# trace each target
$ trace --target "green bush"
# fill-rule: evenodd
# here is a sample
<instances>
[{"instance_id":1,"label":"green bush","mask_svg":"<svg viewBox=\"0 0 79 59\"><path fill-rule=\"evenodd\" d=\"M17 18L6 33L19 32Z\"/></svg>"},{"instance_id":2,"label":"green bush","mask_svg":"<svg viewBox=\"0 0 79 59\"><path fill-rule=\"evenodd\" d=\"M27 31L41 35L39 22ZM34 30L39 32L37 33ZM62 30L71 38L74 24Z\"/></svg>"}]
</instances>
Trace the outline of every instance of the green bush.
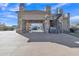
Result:
<instances>
[{"instance_id":1,"label":"green bush","mask_svg":"<svg viewBox=\"0 0 79 59\"><path fill-rule=\"evenodd\" d=\"M70 32L74 32L76 31L72 28L70 28Z\"/></svg>"},{"instance_id":2,"label":"green bush","mask_svg":"<svg viewBox=\"0 0 79 59\"><path fill-rule=\"evenodd\" d=\"M78 29L76 27L72 27L71 29L70 27L70 32L74 32Z\"/></svg>"}]
</instances>

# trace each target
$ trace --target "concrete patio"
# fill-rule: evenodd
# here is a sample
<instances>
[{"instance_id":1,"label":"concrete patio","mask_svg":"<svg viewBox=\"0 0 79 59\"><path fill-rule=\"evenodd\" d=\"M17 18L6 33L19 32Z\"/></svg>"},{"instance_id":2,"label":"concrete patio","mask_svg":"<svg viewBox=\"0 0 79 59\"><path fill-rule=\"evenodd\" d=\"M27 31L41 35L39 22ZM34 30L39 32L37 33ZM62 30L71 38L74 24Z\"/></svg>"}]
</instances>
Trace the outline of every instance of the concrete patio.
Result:
<instances>
[{"instance_id":1,"label":"concrete patio","mask_svg":"<svg viewBox=\"0 0 79 59\"><path fill-rule=\"evenodd\" d=\"M0 56L58 56L56 55L61 56L59 55L64 56L74 55L72 56L76 55L79 55L79 38L69 35L65 34L48 34L44 35L44 33L40 33L38 34L40 35L36 35L39 33L32 33L27 34L29 33L22 35L21 35L17 33L14 31L0 31Z\"/></svg>"}]
</instances>

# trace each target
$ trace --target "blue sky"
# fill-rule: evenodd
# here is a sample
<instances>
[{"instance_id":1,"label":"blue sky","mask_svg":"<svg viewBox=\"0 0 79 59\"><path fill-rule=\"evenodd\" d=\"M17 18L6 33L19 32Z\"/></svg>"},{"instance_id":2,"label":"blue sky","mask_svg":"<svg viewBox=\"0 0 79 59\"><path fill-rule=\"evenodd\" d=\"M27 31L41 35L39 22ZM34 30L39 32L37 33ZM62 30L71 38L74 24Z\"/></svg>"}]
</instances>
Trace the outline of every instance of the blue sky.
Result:
<instances>
[{"instance_id":1,"label":"blue sky","mask_svg":"<svg viewBox=\"0 0 79 59\"><path fill-rule=\"evenodd\" d=\"M64 13L70 13L70 22L71 24L75 24L79 23L79 3L34 3L36 4L32 3L26 3L25 5L25 9L28 10L44 10L47 5L51 6L51 12L54 13L56 12L56 8L62 8L64 11ZM18 20L16 11L19 11L19 3L0 3L0 22L4 23L8 25L16 25L17 24L17 20Z\"/></svg>"}]
</instances>

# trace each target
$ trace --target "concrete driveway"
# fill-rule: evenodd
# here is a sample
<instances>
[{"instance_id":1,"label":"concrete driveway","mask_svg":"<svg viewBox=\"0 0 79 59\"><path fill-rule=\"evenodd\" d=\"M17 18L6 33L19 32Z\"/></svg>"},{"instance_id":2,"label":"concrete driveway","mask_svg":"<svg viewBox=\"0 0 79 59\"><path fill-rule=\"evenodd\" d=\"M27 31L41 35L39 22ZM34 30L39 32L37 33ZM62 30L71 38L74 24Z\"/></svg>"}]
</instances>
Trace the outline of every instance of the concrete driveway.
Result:
<instances>
[{"instance_id":1,"label":"concrete driveway","mask_svg":"<svg viewBox=\"0 0 79 59\"><path fill-rule=\"evenodd\" d=\"M66 56L73 55L79 55L79 47L78 49L79 45L79 38L74 37L69 35L63 34L53 34L49 35L51 34L46 34L46 37L43 33L39 33L41 35L37 35L38 33L32 33L31 35L31 33L27 35L28 34L24 34L24 36L19 34L14 31L1 31L0 34L0 55L3 56L49 56L47 55L51 56L55 56L53 55L57 56L55 55L61 56L59 55L63 56L68 55ZM29 41L31 42L28 42ZM61 43L62 42L64 43Z\"/></svg>"},{"instance_id":2,"label":"concrete driveway","mask_svg":"<svg viewBox=\"0 0 79 59\"><path fill-rule=\"evenodd\" d=\"M26 34L22 34L24 37L29 38L29 42L48 42L55 43L63 45L74 48L75 46L75 48L78 47L79 47L79 38L66 34L54 34L50 33L52 34L48 33L28 33Z\"/></svg>"}]
</instances>

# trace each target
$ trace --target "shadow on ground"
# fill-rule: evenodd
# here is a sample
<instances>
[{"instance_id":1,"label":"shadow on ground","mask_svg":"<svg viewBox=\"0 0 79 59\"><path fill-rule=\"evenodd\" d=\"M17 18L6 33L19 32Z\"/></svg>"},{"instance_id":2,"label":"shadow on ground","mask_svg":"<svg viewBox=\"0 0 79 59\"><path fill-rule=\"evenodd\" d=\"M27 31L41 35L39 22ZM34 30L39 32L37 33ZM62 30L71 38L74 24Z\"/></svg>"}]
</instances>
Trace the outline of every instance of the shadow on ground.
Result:
<instances>
[{"instance_id":1,"label":"shadow on ground","mask_svg":"<svg viewBox=\"0 0 79 59\"><path fill-rule=\"evenodd\" d=\"M69 47L74 48L78 48L79 46L79 38L69 35L65 34L54 34L50 33L52 34L46 33L28 33L24 34L18 33L24 36L25 37L29 38L28 42L50 42L59 44Z\"/></svg>"}]
</instances>

